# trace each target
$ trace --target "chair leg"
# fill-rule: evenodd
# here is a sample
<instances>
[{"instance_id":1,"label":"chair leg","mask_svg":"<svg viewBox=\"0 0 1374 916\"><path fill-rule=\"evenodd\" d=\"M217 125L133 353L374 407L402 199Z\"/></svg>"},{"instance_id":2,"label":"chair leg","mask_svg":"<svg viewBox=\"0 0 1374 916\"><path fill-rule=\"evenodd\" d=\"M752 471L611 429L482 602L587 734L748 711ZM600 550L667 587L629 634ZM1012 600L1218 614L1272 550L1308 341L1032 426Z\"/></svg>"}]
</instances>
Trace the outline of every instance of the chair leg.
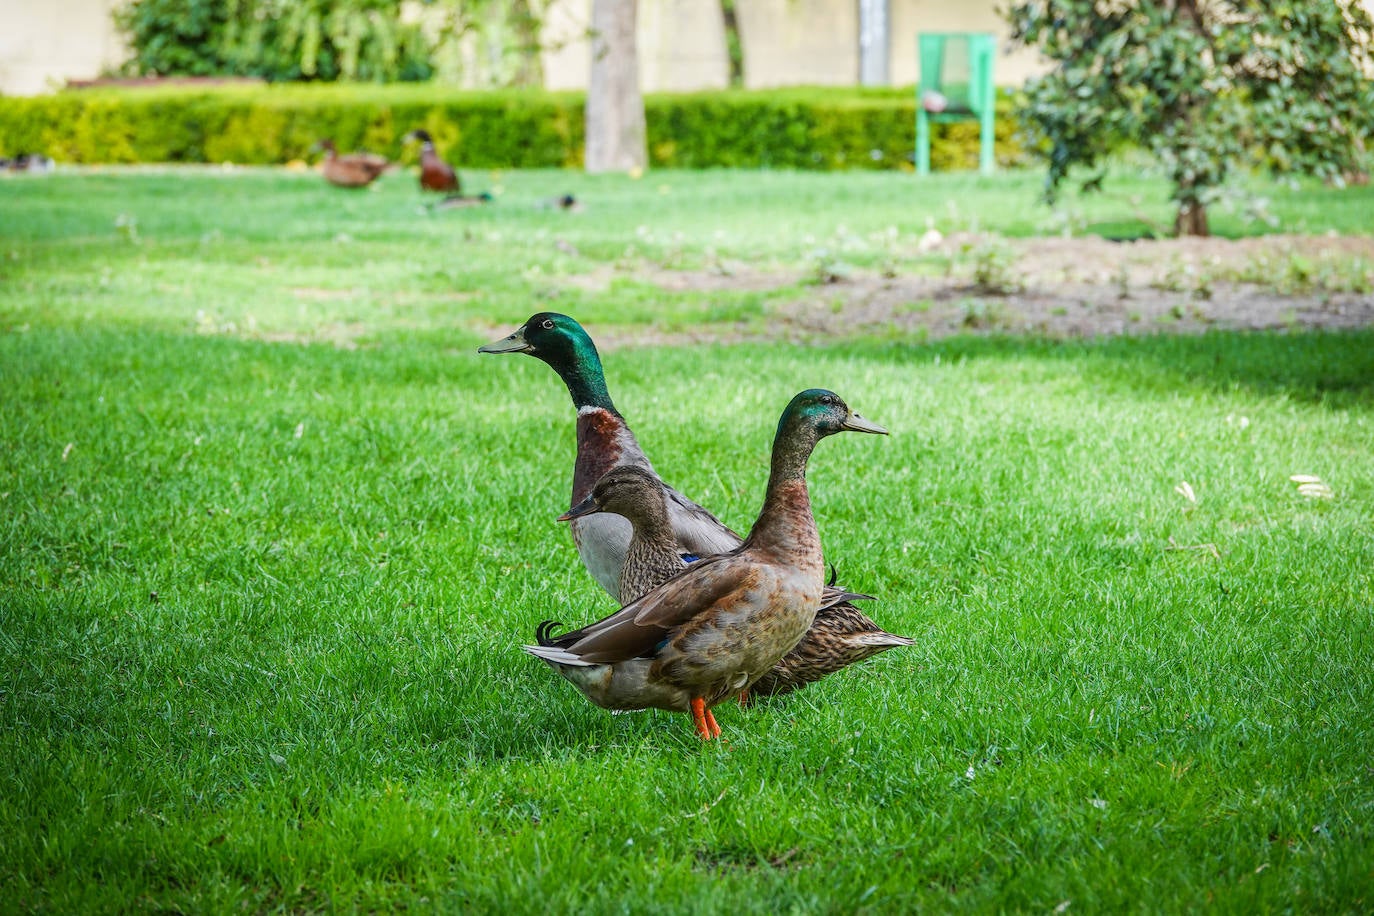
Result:
<instances>
[{"instance_id":1,"label":"chair leg","mask_svg":"<svg viewBox=\"0 0 1374 916\"><path fill-rule=\"evenodd\" d=\"M928 175L930 171L930 134L929 117L918 101L918 107L916 119L916 167L918 175Z\"/></svg>"}]
</instances>

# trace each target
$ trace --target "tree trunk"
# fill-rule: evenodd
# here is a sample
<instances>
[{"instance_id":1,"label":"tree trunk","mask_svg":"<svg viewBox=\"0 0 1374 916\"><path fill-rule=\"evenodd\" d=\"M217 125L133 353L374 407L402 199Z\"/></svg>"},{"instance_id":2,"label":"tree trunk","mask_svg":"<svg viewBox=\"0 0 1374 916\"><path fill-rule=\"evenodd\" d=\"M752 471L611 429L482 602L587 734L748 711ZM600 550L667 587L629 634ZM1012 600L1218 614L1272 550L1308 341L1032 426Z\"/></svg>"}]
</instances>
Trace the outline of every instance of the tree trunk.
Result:
<instances>
[{"instance_id":1,"label":"tree trunk","mask_svg":"<svg viewBox=\"0 0 1374 916\"><path fill-rule=\"evenodd\" d=\"M585 167L588 172L625 171L643 168L647 161L644 107L639 82L636 40L636 0L593 0L591 45L592 57L585 112Z\"/></svg>"},{"instance_id":2,"label":"tree trunk","mask_svg":"<svg viewBox=\"0 0 1374 916\"><path fill-rule=\"evenodd\" d=\"M734 0L721 0L721 5L729 69L728 85L733 88L744 86L744 64L743 47Z\"/></svg>"},{"instance_id":3,"label":"tree trunk","mask_svg":"<svg viewBox=\"0 0 1374 916\"><path fill-rule=\"evenodd\" d=\"M1176 217L1175 226L1175 233L1177 237L1191 236L1206 237L1210 235L1205 204L1199 200L1181 201Z\"/></svg>"}]
</instances>

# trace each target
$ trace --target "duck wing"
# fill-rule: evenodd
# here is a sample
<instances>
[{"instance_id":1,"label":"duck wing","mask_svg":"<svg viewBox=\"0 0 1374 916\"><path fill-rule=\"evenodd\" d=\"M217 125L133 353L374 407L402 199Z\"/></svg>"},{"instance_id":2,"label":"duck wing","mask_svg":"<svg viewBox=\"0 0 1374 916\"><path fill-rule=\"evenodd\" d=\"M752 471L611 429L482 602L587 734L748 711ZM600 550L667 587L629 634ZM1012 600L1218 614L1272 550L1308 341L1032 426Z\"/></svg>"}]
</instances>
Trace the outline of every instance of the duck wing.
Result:
<instances>
[{"instance_id":1,"label":"duck wing","mask_svg":"<svg viewBox=\"0 0 1374 916\"><path fill-rule=\"evenodd\" d=\"M690 558L709 557L734 551L742 542L742 538L722 523L710 512L681 494L658 478L665 495L669 519L685 561L694 565L700 561ZM851 591L835 585L833 580L824 587L822 610L844 603L859 600L876 600L870 595Z\"/></svg>"},{"instance_id":2,"label":"duck wing","mask_svg":"<svg viewBox=\"0 0 1374 916\"><path fill-rule=\"evenodd\" d=\"M739 546L744 539L717 519L713 514L666 484L659 479L664 491L669 519L678 542L684 552L699 556L710 556L729 552Z\"/></svg>"},{"instance_id":3,"label":"duck wing","mask_svg":"<svg viewBox=\"0 0 1374 916\"><path fill-rule=\"evenodd\" d=\"M702 560L607 618L554 640L554 644L568 656L574 656L583 664L612 664L634 658L650 657L660 648L671 632L753 583L758 575L748 563L732 563L731 555L720 555Z\"/></svg>"}]
</instances>

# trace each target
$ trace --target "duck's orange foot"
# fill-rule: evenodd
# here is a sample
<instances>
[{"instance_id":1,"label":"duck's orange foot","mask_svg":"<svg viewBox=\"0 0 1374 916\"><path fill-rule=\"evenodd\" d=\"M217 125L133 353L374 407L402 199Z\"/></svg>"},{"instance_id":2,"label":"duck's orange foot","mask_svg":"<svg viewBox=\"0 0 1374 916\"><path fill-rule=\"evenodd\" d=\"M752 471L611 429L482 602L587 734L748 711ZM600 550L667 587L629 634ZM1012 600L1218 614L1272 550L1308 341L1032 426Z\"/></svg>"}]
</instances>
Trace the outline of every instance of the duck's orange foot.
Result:
<instances>
[{"instance_id":1,"label":"duck's orange foot","mask_svg":"<svg viewBox=\"0 0 1374 916\"><path fill-rule=\"evenodd\" d=\"M738 695L738 702L741 709L748 709L750 697L747 689L742 691Z\"/></svg>"},{"instance_id":2,"label":"duck's orange foot","mask_svg":"<svg viewBox=\"0 0 1374 916\"><path fill-rule=\"evenodd\" d=\"M712 738L720 738L722 732L714 717L712 712L709 708L704 710L705 723L709 730Z\"/></svg>"},{"instance_id":3,"label":"duck's orange foot","mask_svg":"<svg viewBox=\"0 0 1374 916\"><path fill-rule=\"evenodd\" d=\"M703 698L693 698L690 702L691 711L698 736L705 741L719 738L722 732L712 713L706 706Z\"/></svg>"},{"instance_id":4,"label":"duck's orange foot","mask_svg":"<svg viewBox=\"0 0 1374 916\"><path fill-rule=\"evenodd\" d=\"M710 728L707 722L707 718L710 714L706 708L703 698L692 698L690 702L690 708L697 734L703 740L711 740L713 736Z\"/></svg>"}]
</instances>

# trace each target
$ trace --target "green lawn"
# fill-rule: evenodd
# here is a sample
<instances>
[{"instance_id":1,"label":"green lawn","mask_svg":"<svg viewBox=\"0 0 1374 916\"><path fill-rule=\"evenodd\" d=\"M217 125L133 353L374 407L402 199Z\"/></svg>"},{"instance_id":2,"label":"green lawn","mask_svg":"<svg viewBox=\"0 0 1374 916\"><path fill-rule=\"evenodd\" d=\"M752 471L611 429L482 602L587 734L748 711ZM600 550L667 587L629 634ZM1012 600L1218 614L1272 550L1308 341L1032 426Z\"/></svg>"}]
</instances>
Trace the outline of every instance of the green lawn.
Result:
<instances>
[{"instance_id":1,"label":"green lawn","mask_svg":"<svg viewBox=\"0 0 1374 916\"><path fill-rule=\"evenodd\" d=\"M728 744L702 747L683 714L607 715L518 648L540 620L587 621L614 609L581 568L563 526L573 454L573 408L553 373L532 359L474 352L545 306L572 314L603 339L631 340L644 329L769 321L768 294L671 292L636 279L647 268L804 265L818 245L846 244L849 260L923 269L914 241L927 228L1051 232L1053 217L1033 203L1039 177L653 173L640 181L549 172L465 176L471 188L500 187L492 208L422 214L410 177L390 176L376 193L347 194L286 172L151 174L113 171L0 183L0 910L342 910L815 912L1010 911L1369 911L1374 892L1374 333L1165 336L1076 343L976 338L606 348L610 389L665 478L742 529L759 509L772 429L787 398L804 387L829 386L893 434L822 442L809 475L821 533L846 585L879 596L869 613L917 642L788 698L718 713ZM1374 191L1268 190L1282 231L1371 231ZM1163 185L1139 177L1113 198L1083 203L1087 220L1118 220L1131 193L1168 218ZM535 200L571 189L588 204L579 215L536 209ZM1301 496L1295 474L1320 476L1331 498Z\"/></svg>"}]
</instances>

